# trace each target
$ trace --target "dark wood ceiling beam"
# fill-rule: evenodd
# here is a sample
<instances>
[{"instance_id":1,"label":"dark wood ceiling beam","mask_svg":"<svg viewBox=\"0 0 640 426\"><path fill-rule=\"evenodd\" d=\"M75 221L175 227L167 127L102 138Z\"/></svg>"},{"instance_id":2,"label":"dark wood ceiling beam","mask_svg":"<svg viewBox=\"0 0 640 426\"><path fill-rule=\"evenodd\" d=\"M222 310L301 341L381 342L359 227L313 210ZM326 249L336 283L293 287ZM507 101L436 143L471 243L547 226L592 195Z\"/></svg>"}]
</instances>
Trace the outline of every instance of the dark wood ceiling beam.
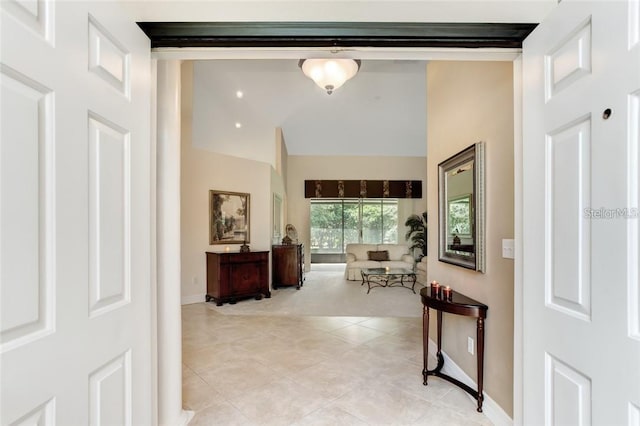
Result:
<instances>
[{"instance_id":1,"label":"dark wood ceiling beam","mask_svg":"<svg viewBox=\"0 0 640 426\"><path fill-rule=\"evenodd\" d=\"M320 22L140 22L138 24L151 40L152 48L172 47L422 47L505 48L520 48L524 39L538 24L525 23L369 23L358 22L350 23Z\"/></svg>"}]
</instances>

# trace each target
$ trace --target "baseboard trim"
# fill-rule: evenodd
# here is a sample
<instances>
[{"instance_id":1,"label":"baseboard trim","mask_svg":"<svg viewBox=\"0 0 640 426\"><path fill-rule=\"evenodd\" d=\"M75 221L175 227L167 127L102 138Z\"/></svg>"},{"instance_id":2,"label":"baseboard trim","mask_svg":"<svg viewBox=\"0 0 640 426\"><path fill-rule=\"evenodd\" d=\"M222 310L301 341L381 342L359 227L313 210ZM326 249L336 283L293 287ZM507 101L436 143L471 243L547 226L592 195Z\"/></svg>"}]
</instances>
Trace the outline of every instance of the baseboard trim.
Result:
<instances>
[{"instance_id":1,"label":"baseboard trim","mask_svg":"<svg viewBox=\"0 0 640 426\"><path fill-rule=\"evenodd\" d=\"M181 413L179 420L178 426L187 426L189 423L193 418L196 412L187 410L182 410Z\"/></svg>"},{"instance_id":2,"label":"baseboard trim","mask_svg":"<svg viewBox=\"0 0 640 426\"><path fill-rule=\"evenodd\" d=\"M490 421L496 426L513 426L513 419L484 391L483 412ZM475 389L477 386L476 382L470 377L442 350L442 354L444 358L444 365L442 372L454 378ZM437 349L437 344L429 338L429 353L436 358ZM471 400L475 401L471 396L467 394Z\"/></svg>"},{"instance_id":3,"label":"baseboard trim","mask_svg":"<svg viewBox=\"0 0 640 426\"><path fill-rule=\"evenodd\" d=\"M191 304L200 303L205 301L205 295L203 294L198 294L196 295L182 296L181 301L181 305L186 305Z\"/></svg>"}]
</instances>

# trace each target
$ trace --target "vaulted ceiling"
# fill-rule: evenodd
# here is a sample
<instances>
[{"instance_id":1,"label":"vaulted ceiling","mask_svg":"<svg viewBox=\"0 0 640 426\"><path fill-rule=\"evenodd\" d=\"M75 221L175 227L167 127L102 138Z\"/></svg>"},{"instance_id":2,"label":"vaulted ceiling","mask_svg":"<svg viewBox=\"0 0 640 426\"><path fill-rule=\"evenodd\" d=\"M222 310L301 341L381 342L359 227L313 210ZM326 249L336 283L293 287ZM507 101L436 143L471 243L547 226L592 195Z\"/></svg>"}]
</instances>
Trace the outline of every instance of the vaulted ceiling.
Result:
<instances>
[{"instance_id":1,"label":"vaulted ceiling","mask_svg":"<svg viewBox=\"0 0 640 426\"><path fill-rule=\"evenodd\" d=\"M329 96L303 75L286 47L266 59L219 59L195 62L194 70L193 143L204 148L212 148L219 152L241 153L249 158L268 158L266 144L273 143L275 127L282 127L290 155L385 155L426 156L426 61L386 60L363 58L361 70L355 78ZM291 34L304 37L306 29L292 31L287 24L294 22L356 23L365 29L365 44L342 43L339 34L331 29L328 33L339 37L328 44L300 44L313 47L324 57L335 47L367 46L378 32L389 23L398 23L409 41L413 40L412 23L418 23L417 35L437 36L442 29L448 38L465 40L464 34L457 34L459 23L470 36L485 23L539 23L556 4L556 0L497 0L489 1L467 0L383 0L377 1L345 0L332 1L318 0L275 1L265 0L186 0L172 1L136 0L123 3L137 22L148 22L158 36L171 34L172 29L152 23L172 23L193 32L173 35L179 44L159 44L151 37L156 46L173 46L179 49L156 50L159 57L205 59L207 50L182 49L191 46L214 46L207 44L192 44L203 31L208 32L207 23L221 23L209 36L209 41L231 34L239 37L235 42L218 42L218 53L231 51L226 46L271 46L262 40L257 44L245 40L276 33L286 39ZM483 33L491 39L505 34L499 25ZM426 46L449 46L445 43L427 41ZM358 58L358 52L354 51L346 57ZM421 23L434 23L433 28L421 26ZM235 96L238 90L244 92L241 99ZM343 25L348 33L353 25ZM264 29L259 22L269 23ZM193 21L205 24L193 26ZM394 24L388 34L394 34ZM275 29L268 27L275 22Z\"/></svg>"},{"instance_id":2,"label":"vaulted ceiling","mask_svg":"<svg viewBox=\"0 0 640 426\"><path fill-rule=\"evenodd\" d=\"M289 155L351 155L426 156L426 61L396 61L368 60L363 62L357 75L329 96L311 80L303 75L295 60L215 60L210 61L197 61L194 65L194 78L193 139L196 146L224 152L233 145L236 153L239 145L247 144L260 149L261 144L273 143L275 127L282 127ZM243 93L241 99L236 95L239 90Z\"/></svg>"}]
</instances>

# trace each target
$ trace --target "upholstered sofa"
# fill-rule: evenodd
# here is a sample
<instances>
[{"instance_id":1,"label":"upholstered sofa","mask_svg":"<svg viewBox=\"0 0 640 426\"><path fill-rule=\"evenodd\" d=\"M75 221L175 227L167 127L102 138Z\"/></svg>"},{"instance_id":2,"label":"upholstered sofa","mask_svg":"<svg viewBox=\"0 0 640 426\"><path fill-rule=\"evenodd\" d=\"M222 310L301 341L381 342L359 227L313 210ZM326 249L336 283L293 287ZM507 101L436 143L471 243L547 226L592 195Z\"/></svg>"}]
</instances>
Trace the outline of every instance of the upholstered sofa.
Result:
<instances>
[{"instance_id":1,"label":"upholstered sofa","mask_svg":"<svg viewBox=\"0 0 640 426\"><path fill-rule=\"evenodd\" d=\"M366 268L377 268L382 267L414 269L415 260L411 254L408 245L404 244L347 244L346 249L346 259L345 278L348 280L362 280L361 269ZM389 260L380 260L387 258Z\"/></svg>"}]
</instances>

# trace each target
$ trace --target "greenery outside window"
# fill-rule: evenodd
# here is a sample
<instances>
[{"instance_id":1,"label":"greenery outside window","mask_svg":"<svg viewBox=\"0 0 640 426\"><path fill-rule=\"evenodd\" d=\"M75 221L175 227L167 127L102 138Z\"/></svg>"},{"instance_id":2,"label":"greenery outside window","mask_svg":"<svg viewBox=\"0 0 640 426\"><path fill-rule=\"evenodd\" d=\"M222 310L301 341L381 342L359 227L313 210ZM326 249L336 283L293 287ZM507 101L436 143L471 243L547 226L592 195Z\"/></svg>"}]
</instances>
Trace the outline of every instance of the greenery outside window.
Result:
<instances>
[{"instance_id":1,"label":"greenery outside window","mask_svg":"<svg viewBox=\"0 0 640 426\"><path fill-rule=\"evenodd\" d=\"M457 235L458 236L471 237L471 231L472 215L471 206L471 194L467 194L450 199L448 204L449 230L449 236Z\"/></svg>"},{"instance_id":2,"label":"greenery outside window","mask_svg":"<svg viewBox=\"0 0 640 426\"><path fill-rule=\"evenodd\" d=\"M311 228L310 237L311 254L344 254L346 245L350 243L367 243L371 244L390 243L397 243L398 237L398 201L394 199L342 199L338 200L326 199L311 199L310 224Z\"/></svg>"}]
</instances>

